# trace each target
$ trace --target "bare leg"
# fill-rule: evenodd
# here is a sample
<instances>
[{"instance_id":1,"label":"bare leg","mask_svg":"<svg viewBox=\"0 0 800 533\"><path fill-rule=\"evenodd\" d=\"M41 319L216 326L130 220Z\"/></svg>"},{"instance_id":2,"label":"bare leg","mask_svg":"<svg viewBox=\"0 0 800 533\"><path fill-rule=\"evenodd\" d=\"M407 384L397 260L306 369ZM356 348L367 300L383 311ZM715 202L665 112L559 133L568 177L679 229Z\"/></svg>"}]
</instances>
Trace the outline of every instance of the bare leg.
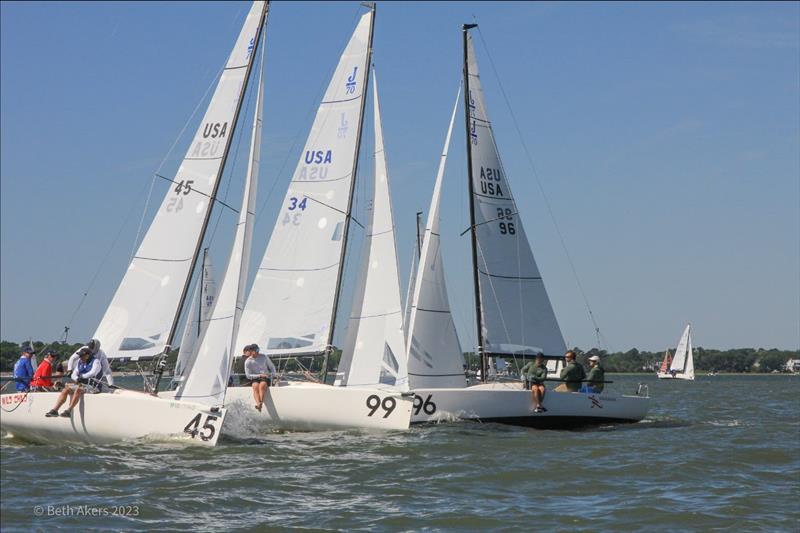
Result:
<instances>
[{"instance_id":1,"label":"bare leg","mask_svg":"<svg viewBox=\"0 0 800 533\"><path fill-rule=\"evenodd\" d=\"M535 408L538 408L540 404L537 395L537 385L533 385L532 384L531 389L532 400Z\"/></svg>"},{"instance_id":2,"label":"bare leg","mask_svg":"<svg viewBox=\"0 0 800 533\"><path fill-rule=\"evenodd\" d=\"M259 383L254 382L253 384L252 382L252 388L254 399L257 408L259 406L261 402L259 398Z\"/></svg>"},{"instance_id":3,"label":"bare leg","mask_svg":"<svg viewBox=\"0 0 800 533\"><path fill-rule=\"evenodd\" d=\"M54 407L53 406L53 411L57 411L66 401L68 396L72 394L72 386L68 385L62 390Z\"/></svg>"},{"instance_id":4,"label":"bare leg","mask_svg":"<svg viewBox=\"0 0 800 533\"><path fill-rule=\"evenodd\" d=\"M534 396L534 400L536 407L541 407L542 401L544 397L544 387L540 385L533 385L532 391Z\"/></svg>"},{"instance_id":5,"label":"bare leg","mask_svg":"<svg viewBox=\"0 0 800 533\"><path fill-rule=\"evenodd\" d=\"M78 387L73 394L72 399L68 408L71 411L79 402L84 392L82 388Z\"/></svg>"},{"instance_id":6,"label":"bare leg","mask_svg":"<svg viewBox=\"0 0 800 533\"><path fill-rule=\"evenodd\" d=\"M267 388L267 384L266 382L262 382L260 383L259 384L259 403L263 404L264 397L266 393Z\"/></svg>"}]
</instances>

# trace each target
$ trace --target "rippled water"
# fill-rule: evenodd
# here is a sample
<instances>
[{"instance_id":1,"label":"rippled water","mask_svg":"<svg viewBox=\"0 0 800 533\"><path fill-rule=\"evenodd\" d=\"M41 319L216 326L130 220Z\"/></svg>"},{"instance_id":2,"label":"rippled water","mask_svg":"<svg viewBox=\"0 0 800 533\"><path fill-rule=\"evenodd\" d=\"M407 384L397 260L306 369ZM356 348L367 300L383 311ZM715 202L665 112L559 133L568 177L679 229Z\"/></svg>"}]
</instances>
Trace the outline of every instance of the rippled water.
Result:
<instances>
[{"instance_id":1,"label":"rippled water","mask_svg":"<svg viewBox=\"0 0 800 533\"><path fill-rule=\"evenodd\" d=\"M799 531L800 523L800 378L789 376L703 376L694 382L658 381L649 376L614 376L615 387L630 392L640 380L648 383L653 400L650 414L643 423L578 431L545 431L475 423L420 427L401 433L328 432L324 433L282 433L222 440L216 450L145 441L109 447L65 447L24 444L8 438L2 439L1 519L3 532L41 530L57 526L87 530L151 528L162 530L257 530L297 528L384 530L546 529L555 530L678 530ZM109 515L85 516L84 504ZM136 516L114 516L115 507ZM33 515L38 504L43 517Z\"/></svg>"}]
</instances>

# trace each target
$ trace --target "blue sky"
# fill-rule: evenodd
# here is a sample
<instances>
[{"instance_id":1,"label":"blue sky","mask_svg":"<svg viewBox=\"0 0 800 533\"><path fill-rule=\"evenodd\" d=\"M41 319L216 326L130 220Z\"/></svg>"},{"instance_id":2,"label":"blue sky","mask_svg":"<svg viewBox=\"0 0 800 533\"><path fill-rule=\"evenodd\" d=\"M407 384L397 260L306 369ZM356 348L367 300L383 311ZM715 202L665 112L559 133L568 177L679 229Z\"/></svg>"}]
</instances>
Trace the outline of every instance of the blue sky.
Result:
<instances>
[{"instance_id":1,"label":"blue sky","mask_svg":"<svg viewBox=\"0 0 800 533\"><path fill-rule=\"evenodd\" d=\"M479 38L477 49L485 91L500 150L534 251L567 342L584 348L597 345L586 309L521 144L526 144L609 349L674 347L686 321L693 322L695 345L724 348L740 346L794 348L800 347L800 3L378 3L374 59L378 73L404 285L412 246L414 213L427 207L461 67L460 24L476 17L500 78L495 75ZM130 258L151 177L228 54L247 9L246 3L4 3L0 4L0 240L0 337L12 340L57 338L101 265L101 269L72 324L71 340L92 335ZM361 10L357 2L289 3L273 3L268 27L265 113L260 194L265 206L257 226L253 262L258 262L323 89ZM457 236L467 225L463 128L456 128L447 172L442 213L445 260L454 312L465 349L474 344L468 238ZM233 222L230 215L221 215L216 260L221 271ZM241 171L235 170L221 189L240 199ZM173 173L189 140L185 135L163 167ZM500 90L501 82L524 136L519 138ZM153 197L160 198L167 185L156 182Z\"/></svg>"}]
</instances>

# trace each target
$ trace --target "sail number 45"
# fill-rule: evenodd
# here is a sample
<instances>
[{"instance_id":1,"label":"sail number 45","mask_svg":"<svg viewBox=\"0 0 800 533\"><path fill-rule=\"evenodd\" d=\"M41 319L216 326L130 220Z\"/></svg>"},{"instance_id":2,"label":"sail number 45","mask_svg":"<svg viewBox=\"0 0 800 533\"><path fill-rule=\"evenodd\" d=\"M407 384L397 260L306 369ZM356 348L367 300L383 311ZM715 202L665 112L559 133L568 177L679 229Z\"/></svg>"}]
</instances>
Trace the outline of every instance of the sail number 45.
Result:
<instances>
[{"instance_id":1,"label":"sail number 45","mask_svg":"<svg viewBox=\"0 0 800 533\"><path fill-rule=\"evenodd\" d=\"M216 434L216 430L214 423L219 417L208 414L202 427L200 427L201 417L202 419L202 413L197 413L185 427L184 432L190 435L193 439L199 436L204 441L210 440Z\"/></svg>"}]
</instances>

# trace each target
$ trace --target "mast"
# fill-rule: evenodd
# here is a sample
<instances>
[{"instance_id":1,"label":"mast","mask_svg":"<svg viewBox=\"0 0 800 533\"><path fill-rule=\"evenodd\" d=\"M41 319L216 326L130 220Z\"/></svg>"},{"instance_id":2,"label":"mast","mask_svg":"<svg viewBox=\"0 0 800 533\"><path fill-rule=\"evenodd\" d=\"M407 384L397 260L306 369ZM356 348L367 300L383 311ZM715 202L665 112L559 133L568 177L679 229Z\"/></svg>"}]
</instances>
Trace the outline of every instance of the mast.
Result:
<instances>
[{"instance_id":1,"label":"mast","mask_svg":"<svg viewBox=\"0 0 800 533\"><path fill-rule=\"evenodd\" d=\"M266 0L264 4L254 42L254 48L248 59L247 70L236 107L231 126L231 133L227 138L211 196L212 201L216 201L221 176L224 171L237 124L242 105L249 81L255 55L257 51L269 8L269 0ZM165 344L165 354L170 349L177 329L178 323L184 307L193 276L190 271L183 288L177 310ZM213 203L207 211L192 259L192 265L196 264L199 256L213 209Z\"/></svg>"},{"instance_id":2,"label":"mast","mask_svg":"<svg viewBox=\"0 0 800 533\"><path fill-rule=\"evenodd\" d=\"M477 27L477 24L464 24L462 28L464 61L463 70L464 83L465 115L468 179L468 183L470 215L470 228L472 251L472 258L477 336L477 350L481 363L481 380L486 383L488 371L488 360L483 351L482 319L477 254L477 244L475 226L475 217L474 194L472 159L472 151L470 129L471 108L470 101L468 52L468 30Z\"/></svg>"},{"instance_id":3,"label":"mast","mask_svg":"<svg viewBox=\"0 0 800 533\"><path fill-rule=\"evenodd\" d=\"M324 355L323 372L323 383L327 376L327 364L329 355L331 351L339 299L343 283L343 271L349 233L352 203L355 187L365 111L367 97L366 97L369 80L372 51L376 5L372 3L362 3L364 7L369 7L372 13L369 32L365 69L366 69L361 97L362 97L359 124L357 132L355 150L356 157L354 158L348 203L348 207L344 222L343 235L343 242L339 262L336 287L334 297L326 350Z\"/></svg>"},{"instance_id":4,"label":"mast","mask_svg":"<svg viewBox=\"0 0 800 533\"><path fill-rule=\"evenodd\" d=\"M202 323L203 303L205 300L204 287L206 264L208 257L208 247L203 249L203 259L200 272L200 280L198 306L197 335L199 337L201 333Z\"/></svg>"}]
</instances>

